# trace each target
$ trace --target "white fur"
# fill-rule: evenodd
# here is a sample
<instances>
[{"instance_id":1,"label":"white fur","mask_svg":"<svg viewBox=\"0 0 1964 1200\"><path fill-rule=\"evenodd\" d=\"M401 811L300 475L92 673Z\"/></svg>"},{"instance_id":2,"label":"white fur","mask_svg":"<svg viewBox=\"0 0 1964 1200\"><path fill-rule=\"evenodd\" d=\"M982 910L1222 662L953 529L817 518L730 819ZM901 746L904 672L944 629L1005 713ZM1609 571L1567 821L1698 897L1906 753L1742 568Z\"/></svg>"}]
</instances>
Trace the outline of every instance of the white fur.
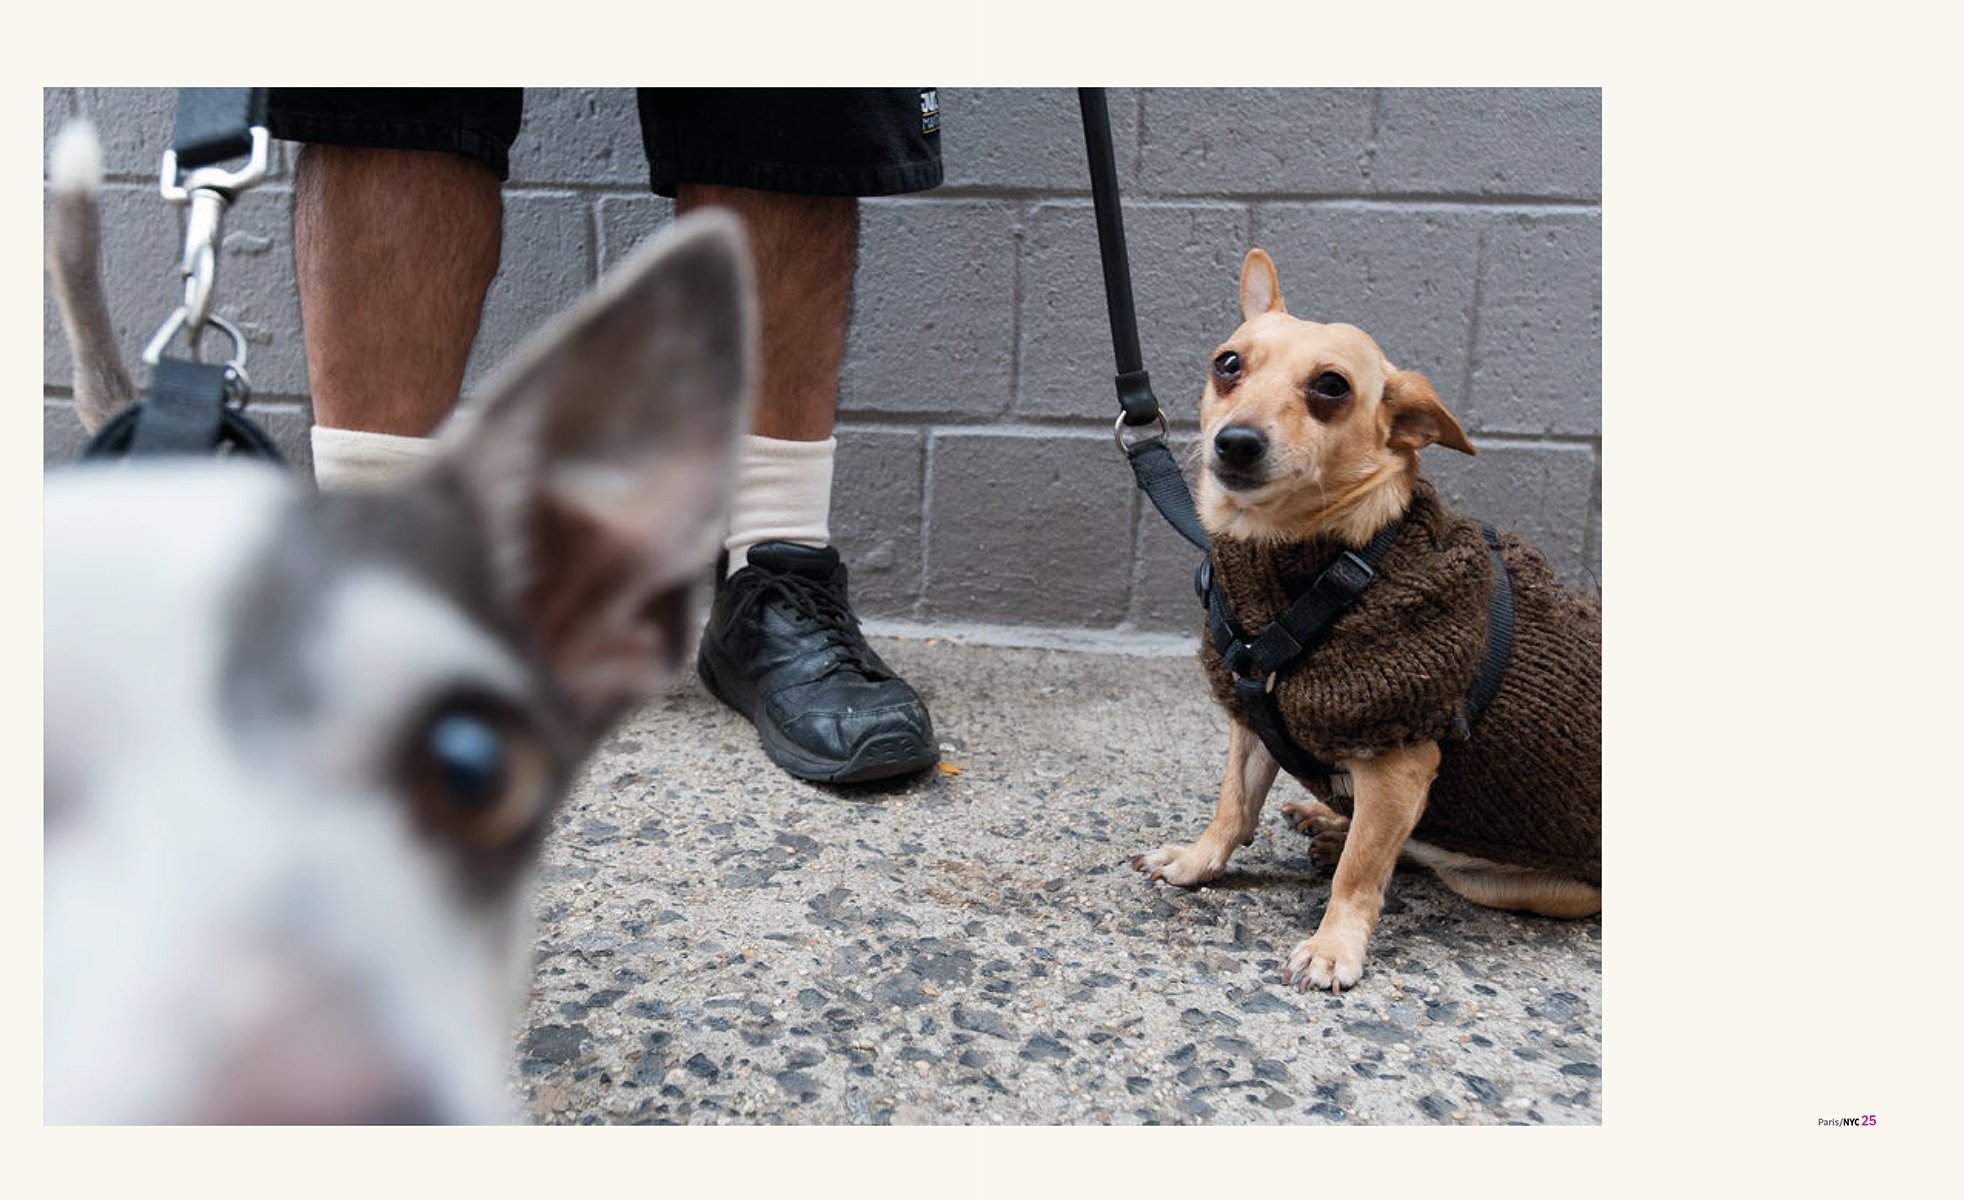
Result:
<instances>
[{"instance_id":1,"label":"white fur","mask_svg":"<svg viewBox=\"0 0 1964 1200\"><path fill-rule=\"evenodd\" d=\"M691 550L717 514L732 443L747 424L756 331L747 255L735 218L691 214L643 249L509 361L479 423L445 437L449 484L472 502L444 512L481 519L492 599L520 619L542 504L583 507L594 528L562 550L636 559L604 595L577 594L568 628L537 628L540 661L522 661L469 616L487 597L446 598L371 558L325 563L311 582L255 570L348 543L343 530L314 542L296 482L269 467L204 462L86 467L48 475L45 487L44 1118L59 1123L424 1118L473 1122L507 1117L502 1077L525 975L529 901L516 861L486 864L473 895L454 847L419 829L402 762L424 712L456 689L496 693L551 718L561 733L636 696L626 687L584 685L618 659L588 651L631 642L646 604L692 574ZM52 255L66 329L107 365L115 348L76 253ZM57 153L57 187L82 186L101 163L81 140ZM545 436L606 415L632 412L621 437ZM672 332L650 318L671 309L674 282L706 284ZM622 370L576 371L598 355L619 357ZM726 396L704 397L700 377L727 381ZM634 337L597 336L603 322ZM669 255L690 255L678 276Z\"/></svg>"},{"instance_id":2,"label":"white fur","mask_svg":"<svg viewBox=\"0 0 1964 1200\"><path fill-rule=\"evenodd\" d=\"M231 591L270 534L288 484L274 471L201 464L72 471L50 476L46 490L47 589L45 694L47 767L45 1022L45 1118L53 1123L238 1119L199 1108L215 1073L254 1030L299 1027L296 994L332 990L366 1045L331 1042L288 1069L330 1078L340 1053L368 1051L430 1089L439 1111L454 1121L501 1120L503 1055L524 976L523 894L482 910L465 904L445 866L413 829L387 772L406 707L431 689L466 681L501 692L526 687L524 669L452 606L389 574L356 572L322 600L323 622L303 652L323 682L323 722L273 752L240 738L217 707ZM361 1097L326 1095L318 1103L356 1105Z\"/></svg>"},{"instance_id":3,"label":"white fur","mask_svg":"<svg viewBox=\"0 0 1964 1200\"><path fill-rule=\"evenodd\" d=\"M79 119L67 123L57 134L50 149L49 182L56 193L95 192L100 188L103 174L101 145L92 124L86 120Z\"/></svg>"}]
</instances>

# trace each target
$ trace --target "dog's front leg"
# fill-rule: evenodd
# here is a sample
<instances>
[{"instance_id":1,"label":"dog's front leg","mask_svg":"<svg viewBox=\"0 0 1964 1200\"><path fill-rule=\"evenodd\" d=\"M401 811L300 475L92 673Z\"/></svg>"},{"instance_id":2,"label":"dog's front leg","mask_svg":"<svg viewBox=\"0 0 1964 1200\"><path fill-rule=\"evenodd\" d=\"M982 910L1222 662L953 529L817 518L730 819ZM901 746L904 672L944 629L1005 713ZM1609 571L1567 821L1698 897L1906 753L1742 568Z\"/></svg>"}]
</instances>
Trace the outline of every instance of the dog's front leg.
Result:
<instances>
[{"instance_id":1,"label":"dog's front leg","mask_svg":"<svg viewBox=\"0 0 1964 1200\"><path fill-rule=\"evenodd\" d=\"M1287 980L1300 987L1337 990L1354 985L1361 976L1366 948L1381 911L1384 891L1399 855L1421 815L1441 758L1437 743L1429 742L1343 763L1354 781L1353 813L1324 915L1316 933L1296 946L1287 963Z\"/></svg>"},{"instance_id":2,"label":"dog's front leg","mask_svg":"<svg viewBox=\"0 0 1964 1200\"><path fill-rule=\"evenodd\" d=\"M1277 773L1278 765L1257 736L1242 723L1232 721L1228 760L1214 817L1199 839L1188 845L1167 844L1134 860L1135 868L1183 887L1197 886L1220 877L1234 849L1252 842L1262 807Z\"/></svg>"}]
</instances>

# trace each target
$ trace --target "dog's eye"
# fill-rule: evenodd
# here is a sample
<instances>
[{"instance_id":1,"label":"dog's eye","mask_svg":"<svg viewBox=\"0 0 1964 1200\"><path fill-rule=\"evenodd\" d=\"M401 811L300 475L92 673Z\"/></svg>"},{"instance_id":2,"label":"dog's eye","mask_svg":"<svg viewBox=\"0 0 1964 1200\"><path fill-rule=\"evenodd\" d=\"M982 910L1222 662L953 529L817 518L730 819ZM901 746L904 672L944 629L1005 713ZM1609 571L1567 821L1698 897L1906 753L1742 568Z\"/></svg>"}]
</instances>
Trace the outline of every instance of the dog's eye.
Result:
<instances>
[{"instance_id":1,"label":"dog's eye","mask_svg":"<svg viewBox=\"0 0 1964 1200\"><path fill-rule=\"evenodd\" d=\"M1213 370L1215 375L1225 381L1230 381L1238 377L1242 371L1242 361L1238 353L1230 350L1221 352L1213 361Z\"/></svg>"},{"instance_id":2,"label":"dog's eye","mask_svg":"<svg viewBox=\"0 0 1964 1200\"><path fill-rule=\"evenodd\" d=\"M434 834L453 838L474 849L495 849L513 842L536 829L544 812L548 780L544 751L521 715L489 702L468 700L445 703L432 713L411 740L403 780L420 824Z\"/></svg>"},{"instance_id":3,"label":"dog's eye","mask_svg":"<svg viewBox=\"0 0 1964 1200\"><path fill-rule=\"evenodd\" d=\"M1334 372L1324 372L1312 381L1311 388L1317 395L1326 399L1341 399L1349 393L1350 385L1344 377Z\"/></svg>"},{"instance_id":4,"label":"dog's eye","mask_svg":"<svg viewBox=\"0 0 1964 1200\"><path fill-rule=\"evenodd\" d=\"M492 809L503 792L509 768L508 754L500 733L489 721L475 715L458 713L443 716L430 726L427 737L430 760L449 799L461 809L474 812Z\"/></svg>"}]
</instances>

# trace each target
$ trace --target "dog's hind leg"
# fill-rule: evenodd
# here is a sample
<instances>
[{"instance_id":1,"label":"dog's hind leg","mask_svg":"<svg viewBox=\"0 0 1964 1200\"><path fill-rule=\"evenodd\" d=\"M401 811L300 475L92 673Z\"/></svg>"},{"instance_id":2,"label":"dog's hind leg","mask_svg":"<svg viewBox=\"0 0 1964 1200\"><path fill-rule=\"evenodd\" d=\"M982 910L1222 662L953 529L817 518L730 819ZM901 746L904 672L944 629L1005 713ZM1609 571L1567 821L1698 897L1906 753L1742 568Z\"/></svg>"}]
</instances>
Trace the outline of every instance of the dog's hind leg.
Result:
<instances>
[{"instance_id":1,"label":"dog's hind leg","mask_svg":"<svg viewBox=\"0 0 1964 1200\"><path fill-rule=\"evenodd\" d=\"M1282 804L1282 811L1298 831L1311 836L1310 859L1314 866L1333 871L1339 863L1350 825L1350 819L1319 800L1313 798L1307 802L1290 801Z\"/></svg>"},{"instance_id":2,"label":"dog's hind leg","mask_svg":"<svg viewBox=\"0 0 1964 1200\"><path fill-rule=\"evenodd\" d=\"M1411 838L1400 851L1399 862L1427 866L1454 892L1478 904L1497 909L1526 911L1553 917L1570 918L1592 916L1601 909L1601 889L1570 878L1535 869L1505 864L1443 849ZM1351 820L1318 800L1305 803L1289 802L1282 809L1299 831L1311 835L1310 860L1315 867L1334 870L1340 862Z\"/></svg>"},{"instance_id":3,"label":"dog's hind leg","mask_svg":"<svg viewBox=\"0 0 1964 1200\"><path fill-rule=\"evenodd\" d=\"M1406 856L1432 869L1448 887L1463 897L1485 907L1529 912L1557 918L1579 918L1593 915L1601 911L1601 888L1571 878L1537 869L1506 864L1445 850L1417 841L1407 843Z\"/></svg>"},{"instance_id":4,"label":"dog's hind leg","mask_svg":"<svg viewBox=\"0 0 1964 1200\"><path fill-rule=\"evenodd\" d=\"M1229 757L1213 819L1197 841L1187 845L1168 844L1136 858L1132 865L1155 879L1164 879L1179 886L1194 887L1219 877L1234 849L1252 842L1262 807L1274 781L1279 766L1256 735L1238 720L1231 723Z\"/></svg>"}]
</instances>

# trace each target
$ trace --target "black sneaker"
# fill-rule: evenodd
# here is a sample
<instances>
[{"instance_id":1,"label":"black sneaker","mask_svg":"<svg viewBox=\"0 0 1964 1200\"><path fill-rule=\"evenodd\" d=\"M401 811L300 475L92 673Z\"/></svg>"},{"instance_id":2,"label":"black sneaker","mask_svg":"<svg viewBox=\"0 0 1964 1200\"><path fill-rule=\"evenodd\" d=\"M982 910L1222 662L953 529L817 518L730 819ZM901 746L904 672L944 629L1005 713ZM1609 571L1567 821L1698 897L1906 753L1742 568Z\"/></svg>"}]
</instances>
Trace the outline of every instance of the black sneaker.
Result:
<instances>
[{"instance_id":1,"label":"black sneaker","mask_svg":"<svg viewBox=\"0 0 1964 1200\"><path fill-rule=\"evenodd\" d=\"M816 782L843 783L871 781L922 770L938 762L938 749L927 709L918 694L883 662L865 642L847 598L847 571L836 550L778 541L753 545L745 567L724 580L725 562L719 562L715 599L699 648L697 671L711 693L755 724L766 755L792 775Z\"/></svg>"}]
</instances>

